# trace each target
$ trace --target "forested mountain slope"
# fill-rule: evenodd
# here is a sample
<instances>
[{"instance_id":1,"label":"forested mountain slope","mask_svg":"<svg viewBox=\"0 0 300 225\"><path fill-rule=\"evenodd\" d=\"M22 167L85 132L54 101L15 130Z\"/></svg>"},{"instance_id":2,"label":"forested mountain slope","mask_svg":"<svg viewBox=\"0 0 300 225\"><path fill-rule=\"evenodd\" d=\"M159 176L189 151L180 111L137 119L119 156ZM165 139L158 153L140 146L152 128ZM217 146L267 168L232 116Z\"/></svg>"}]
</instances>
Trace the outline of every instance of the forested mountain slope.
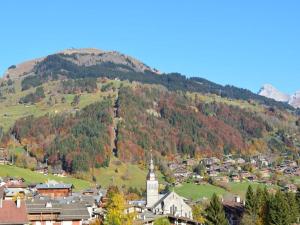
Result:
<instances>
[{"instance_id":1,"label":"forested mountain slope","mask_svg":"<svg viewBox=\"0 0 300 225\"><path fill-rule=\"evenodd\" d=\"M300 121L293 108L285 104L259 96L249 91L229 86L224 87L201 78L187 78L179 74L160 74L155 70L131 58L115 53L118 57L113 60L104 53L93 52L87 53L81 51L55 54L47 57L36 63L27 75L9 77L9 72L1 85L0 94L0 131L1 145L8 148L13 145L21 145L30 153L30 157L40 162L47 162L54 167L61 166L66 170L73 173L88 171L92 168L108 166L112 158L116 157L124 162L137 163L144 162L151 149L157 159L173 158L177 155L197 158L212 155L221 155L231 153L246 155L256 154L260 152L285 153L298 156L300 145Z\"/></svg>"}]
</instances>

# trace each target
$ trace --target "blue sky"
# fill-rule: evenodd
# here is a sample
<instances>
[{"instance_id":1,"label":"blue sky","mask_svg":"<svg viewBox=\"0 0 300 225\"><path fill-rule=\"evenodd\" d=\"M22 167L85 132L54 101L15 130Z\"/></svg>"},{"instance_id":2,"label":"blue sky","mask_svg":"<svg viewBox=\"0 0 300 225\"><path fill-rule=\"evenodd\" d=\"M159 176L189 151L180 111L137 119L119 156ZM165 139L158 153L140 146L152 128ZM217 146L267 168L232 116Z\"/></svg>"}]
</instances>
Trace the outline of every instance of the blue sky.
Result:
<instances>
[{"instance_id":1,"label":"blue sky","mask_svg":"<svg viewBox=\"0 0 300 225\"><path fill-rule=\"evenodd\" d=\"M53 0L49 1L29 0L24 1L16 0L2 0L0 4L0 75L9 66L25 60L43 56L67 48L95 47L106 50L115 50L131 55L164 72L180 72L185 75L203 77L222 84L231 84L257 92L261 85L265 83L271 83L288 94L300 89L300 1L255 0L249 1L239 1L189 0L185 1L175 0L153 0L149 1L135 0L112 0L108 1L94 0Z\"/></svg>"}]
</instances>

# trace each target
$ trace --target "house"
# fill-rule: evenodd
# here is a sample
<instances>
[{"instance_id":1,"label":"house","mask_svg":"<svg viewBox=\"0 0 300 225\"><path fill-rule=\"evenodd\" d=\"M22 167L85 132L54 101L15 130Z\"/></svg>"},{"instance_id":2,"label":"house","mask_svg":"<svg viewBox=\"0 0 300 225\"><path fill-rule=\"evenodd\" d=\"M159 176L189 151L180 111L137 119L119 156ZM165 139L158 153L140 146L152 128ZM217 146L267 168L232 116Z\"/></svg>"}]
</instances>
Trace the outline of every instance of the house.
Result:
<instances>
[{"instance_id":1,"label":"house","mask_svg":"<svg viewBox=\"0 0 300 225\"><path fill-rule=\"evenodd\" d=\"M239 174L235 173L234 173L230 175L230 178L232 182L240 182L240 179Z\"/></svg>"},{"instance_id":2,"label":"house","mask_svg":"<svg viewBox=\"0 0 300 225\"><path fill-rule=\"evenodd\" d=\"M88 220L90 219L90 215L84 203L74 201L65 203L61 203L57 200L50 199L45 197L40 198L36 198L32 199L26 201L28 216L31 225L37 225L47 224L56 225L77 225L88 224Z\"/></svg>"},{"instance_id":3,"label":"house","mask_svg":"<svg viewBox=\"0 0 300 225\"><path fill-rule=\"evenodd\" d=\"M224 201L223 204L224 209L226 217L228 220L230 225L239 225L242 219L244 212L244 206L239 197L237 196L233 199L235 200L228 201Z\"/></svg>"},{"instance_id":4,"label":"house","mask_svg":"<svg viewBox=\"0 0 300 225\"><path fill-rule=\"evenodd\" d=\"M270 177L270 170L268 169L263 169L259 171L260 174L262 178L266 178Z\"/></svg>"},{"instance_id":5,"label":"house","mask_svg":"<svg viewBox=\"0 0 300 225\"><path fill-rule=\"evenodd\" d=\"M222 183L228 183L229 181L229 180L228 176L219 176L215 177L215 180Z\"/></svg>"},{"instance_id":6,"label":"house","mask_svg":"<svg viewBox=\"0 0 300 225\"><path fill-rule=\"evenodd\" d=\"M73 184L68 184L56 183L58 184L52 183L47 183L45 184L40 184L36 185L37 193L43 196L47 196L52 198L59 197L66 197L72 195Z\"/></svg>"},{"instance_id":7,"label":"house","mask_svg":"<svg viewBox=\"0 0 300 225\"><path fill-rule=\"evenodd\" d=\"M198 164L198 161L194 159L189 159L185 160L182 162L188 166L194 166Z\"/></svg>"},{"instance_id":8,"label":"house","mask_svg":"<svg viewBox=\"0 0 300 225\"><path fill-rule=\"evenodd\" d=\"M186 178L190 176L191 174L191 172L184 168L178 168L174 170L173 173L174 177L177 178Z\"/></svg>"},{"instance_id":9,"label":"house","mask_svg":"<svg viewBox=\"0 0 300 225\"><path fill-rule=\"evenodd\" d=\"M19 199L15 201L11 200L5 200L2 198L0 198L0 225L26 225L28 224L27 213L25 202Z\"/></svg>"},{"instance_id":10,"label":"house","mask_svg":"<svg viewBox=\"0 0 300 225\"><path fill-rule=\"evenodd\" d=\"M215 157L210 157L212 158L205 158L201 160L201 163L205 165L207 167L208 167L214 164L219 164L220 162L220 160L219 159Z\"/></svg>"},{"instance_id":11,"label":"house","mask_svg":"<svg viewBox=\"0 0 300 225\"><path fill-rule=\"evenodd\" d=\"M245 164L246 161L244 159L240 158L239 157L236 161L237 164Z\"/></svg>"}]
</instances>

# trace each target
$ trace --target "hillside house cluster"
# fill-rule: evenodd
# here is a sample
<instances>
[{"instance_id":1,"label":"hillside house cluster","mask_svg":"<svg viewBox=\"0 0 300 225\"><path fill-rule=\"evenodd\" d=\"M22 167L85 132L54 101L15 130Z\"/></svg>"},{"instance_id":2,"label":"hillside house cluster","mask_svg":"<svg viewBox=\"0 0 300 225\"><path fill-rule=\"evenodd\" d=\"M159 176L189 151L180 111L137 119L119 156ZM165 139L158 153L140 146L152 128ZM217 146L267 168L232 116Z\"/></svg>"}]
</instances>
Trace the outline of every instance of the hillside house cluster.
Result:
<instances>
[{"instance_id":1,"label":"hillside house cluster","mask_svg":"<svg viewBox=\"0 0 300 225\"><path fill-rule=\"evenodd\" d=\"M283 160L278 164L273 157L260 154L249 158L235 157L227 155L220 159L221 158L214 157L204 158L198 161L193 159L191 164L185 163L189 160L176 159L168 164L170 170L175 180L175 185L179 185L185 182L194 182L198 184L204 183L212 181L221 185L225 185L230 182L242 182L246 181L251 182L259 182L267 185L278 184L277 180L273 179L274 175L281 174L288 180L289 177L300 176L300 167L296 161L283 157ZM281 186L282 190L295 192L296 188L296 185L291 183L286 183L287 181L282 184L279 182ZM201 173L198 171L195 172L195 167L199 166L200 164L202 169Z\"/></svg>"}]
</instances>

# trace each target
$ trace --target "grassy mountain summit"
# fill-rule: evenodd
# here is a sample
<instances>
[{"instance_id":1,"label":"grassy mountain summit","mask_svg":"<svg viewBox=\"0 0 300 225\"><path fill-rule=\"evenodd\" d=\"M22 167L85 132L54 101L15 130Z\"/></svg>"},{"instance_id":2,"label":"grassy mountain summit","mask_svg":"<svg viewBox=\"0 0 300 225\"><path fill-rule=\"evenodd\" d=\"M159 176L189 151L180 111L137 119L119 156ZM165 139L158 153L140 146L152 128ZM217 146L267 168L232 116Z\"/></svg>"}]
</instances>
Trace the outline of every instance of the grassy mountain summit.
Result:
<instances>
[{"instance_id":1,"label":"grassy mountain summit","mask_svg":"<svg viewBox=\"0 0 300 225\"><path fill-rule=\"evenodd\" d=\"M178 155L197 158L209 155L235 154L248 155L266 152L274 154L285 153L295 156L299 154L300 143L299 118L292 107L286 104L257 95L247 90L231 86L222 86L201 78L187 78L180 74L168 74L160 73L131 57L115 52L108 52L92 49L71 49L36 60L20 72L20 66L11 66L0 86L0 131L1 145L8 147L15 145L23 146L30 153L29 157L36 162L47 162L54 167L59 166L71 173L79 173L110 166L111 160L117 158L124 163L144 164L151 148L162 171L166 170L166 160Z\"/></svg>"}]
</instances>

